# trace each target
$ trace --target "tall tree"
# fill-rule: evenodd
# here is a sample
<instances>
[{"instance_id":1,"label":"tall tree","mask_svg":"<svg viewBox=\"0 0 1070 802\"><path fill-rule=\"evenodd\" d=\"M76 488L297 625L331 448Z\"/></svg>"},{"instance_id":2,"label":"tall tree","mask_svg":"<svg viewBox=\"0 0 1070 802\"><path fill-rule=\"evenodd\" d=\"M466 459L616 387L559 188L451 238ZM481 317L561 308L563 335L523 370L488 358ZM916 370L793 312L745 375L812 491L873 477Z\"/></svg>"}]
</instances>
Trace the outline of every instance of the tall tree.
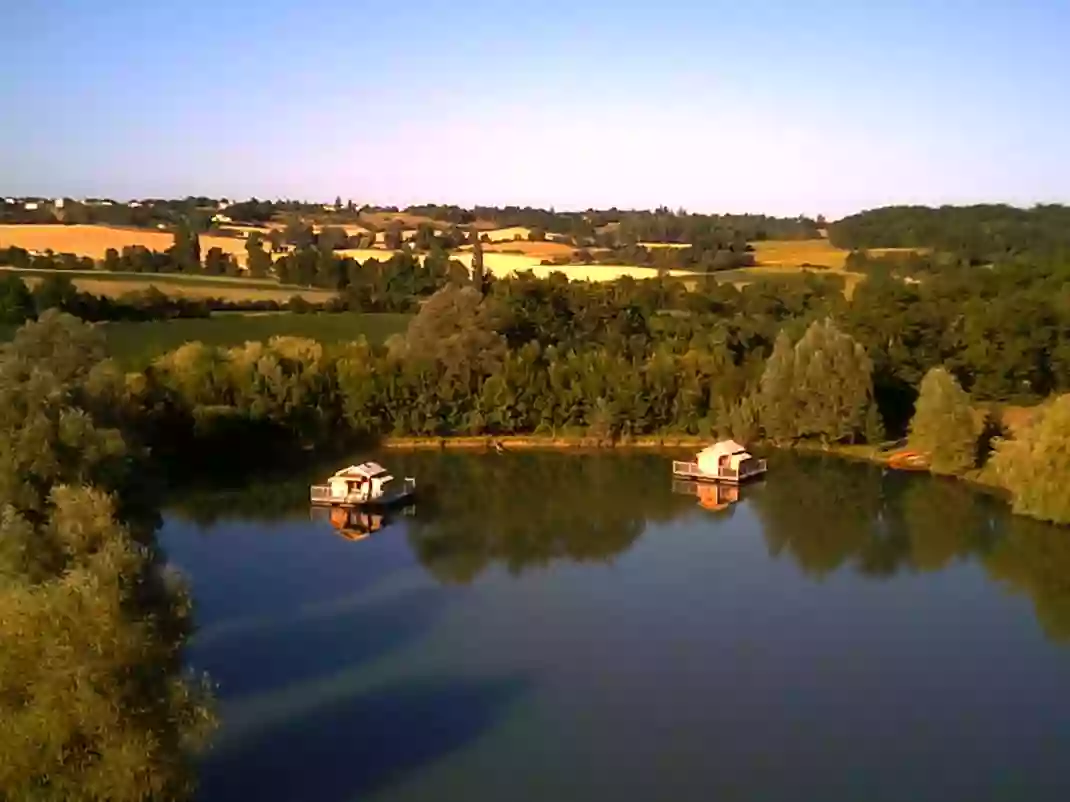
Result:
<instances>
[{"instance_id":1,"label":"tall tree","mask_svg":"<svg viewBox=\"0 0 1070 802\"><path fill-rule=\"evenodd\" d=\"M484 254L481 240L477 229L473 228L470 236L473 250L472 265L472 282L476 289L481 293L485 293L486 285L486 279L484 263Z\"/></svg>"},{"instance_id":2,"label":"tall tree","mask_svg":"<svg viewBox=\"0 0 1070 802\"><path fill-rule=\"evenodd\" d=\"M174 241L170 250L171 258L180 271L188 273L196 273L201 271L201 255L199 238L195 230L187 218L182 217L175 226L173 234Z\"/></svg>"},{"instance_id":3,"label":"tall tree","mask_svg":"<svg viewBox=\"0 0 1070 802\"><path fill-rule=\"evenodd\" d=\"M251 277L262 278L269 274L272 264L272 258L264 249L264 236L258 232L252 232L249 236L245 248L247 256L246 266Z\"/></svg>"},{"instance_id":4,"label":"tall tree","mask_svg":"<svg viewBox=\"0 0 1070 802\"><path fill-rule=\"evenodd\" d=\"M796 434L796 404L794 380L795 351L787 332L782 329L777 337L772 354L767 361L759 384L759 404L761 424L767 438L778 442L791 440Z\"/></svg>"},{"instance_id":5,"label":"tall tree","mask_svg":"<svg viewBox=\"0 0 1070 802\"><path fill-rule=\"evenodd\" d=\"M0 324L9 325L19 325L34 316L36 310L33 295L22 279L17 275L10 273L2 273L0 277Z\"/></svg>"},{"instance_id":6,"label":"tall tree","mask_svg":"<svg viewBox=\"0 0 1070 802\"><path fill-rule=\"evenodd\" d=\"M924 377L909 430L909 441L912 448L928 454L932 470L939 473L960 473L972 467L975 461L980 430L972 410L969 398L952 374L939 366L930 370Z\"/></svg>"},{"instance_id":7,"label":"tall tree","mask_svg":"<svg viewBox=\"0 0 1070 802\"><path fill-rule=\"evenodd\" d=\"M1032 423L1021 428L1013 439L998 440L992 462L994 473L1010 493L1014 512L1042 520L1063 524L1070 524L1070 495L1067 491L1067 483L1070 476L1070 394L1058 397L1039 412Z\"/></svg>"}]
</instances>

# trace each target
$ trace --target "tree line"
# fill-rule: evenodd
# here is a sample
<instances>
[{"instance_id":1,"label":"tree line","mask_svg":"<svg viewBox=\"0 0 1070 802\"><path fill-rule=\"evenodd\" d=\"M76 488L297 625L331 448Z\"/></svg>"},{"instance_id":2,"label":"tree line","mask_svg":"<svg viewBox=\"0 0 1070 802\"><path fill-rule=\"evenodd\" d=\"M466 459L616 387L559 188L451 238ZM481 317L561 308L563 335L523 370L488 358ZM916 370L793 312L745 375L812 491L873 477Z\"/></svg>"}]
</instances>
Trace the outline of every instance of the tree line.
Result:
<instances>
[{"instance_id":1,"label":"tree line","mask_svg":"<svg viewBox=\"0 0 1070 802\"><path fill-rule=\"evenodd\" d=\"M998 204L967 206L944 206L937 208L921 206L892 206L866 211L843 218L828 227L828 236L835 246L852 250L872 248L931 248L973 264L987 264L1025 255L1065 258L1070 255L1070 207L1056 204L1040 205L1027 209Z\"/></svg>"}]
</instances>

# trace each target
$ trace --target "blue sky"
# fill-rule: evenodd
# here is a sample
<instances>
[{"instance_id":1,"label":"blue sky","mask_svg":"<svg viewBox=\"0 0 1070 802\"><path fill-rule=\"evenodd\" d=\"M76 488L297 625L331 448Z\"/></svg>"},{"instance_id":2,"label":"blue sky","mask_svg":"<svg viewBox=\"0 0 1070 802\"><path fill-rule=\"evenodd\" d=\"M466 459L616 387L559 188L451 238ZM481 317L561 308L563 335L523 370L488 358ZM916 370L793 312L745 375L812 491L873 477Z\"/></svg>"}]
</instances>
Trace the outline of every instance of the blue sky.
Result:
<instances>
[{"instance_id":1,"label":"blue sky","mask_svg":"<svg viewBox=\"0 0 1070 802\"><path fill-rule=\"evenodd\" d=\"M1070 2L958 0L838 2L779 0L716 2L601 0L514 2L411 0L404 2L165 0L19 0L4 7L4 68L0 81L0 193L50 195L288 197L404 205L423 201L539 205L560 208L682 206L694 211L842 214L887 203L1070 202Z\"/></svg>"}]
</instances>

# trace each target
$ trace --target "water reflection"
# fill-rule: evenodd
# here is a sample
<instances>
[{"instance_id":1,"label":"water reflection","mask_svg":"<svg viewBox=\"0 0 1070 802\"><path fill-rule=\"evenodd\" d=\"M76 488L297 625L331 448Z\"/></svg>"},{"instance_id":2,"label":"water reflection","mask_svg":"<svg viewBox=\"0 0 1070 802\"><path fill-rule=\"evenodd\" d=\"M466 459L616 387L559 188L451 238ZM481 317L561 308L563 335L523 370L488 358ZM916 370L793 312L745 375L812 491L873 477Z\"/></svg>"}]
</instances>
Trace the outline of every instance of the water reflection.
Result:
<instances>
[{"instance_id":1,"label":"water reflection","mask_svg":"<svg viewBox=\"0 0 1070 802\"><path fill-rule=\"evenodd\" d=\"M690 507L687 500L671 493L667 462L658 456L535 454L511 454L482 457L445 454L429 460L425 455L412 455L398 470L419 471L421 487L432 489L420 497L418 513L409 529L410 542L421 563L441 581L467 583L497 561L514 573L562 559L578 562L611 560L631 546L642 533L648 521L668 521Z\"/></svg>"},{"instance_id":2,"label":"water reflection","mask_svg":"<svg viewBox=\"0 0 1070 802\"><path fill-rule=\"evenodd\" d=\"M347 540L354 541L364 540L372 534L377 533L397 522L400 518L411 517L417 512L414 504L397 510L378 508L313 506L309 508L310 520L329 522L339 536Z\"/></svg>"},{"instance_id":3,"label":"water reflection","mask_svg":"<svg viewBox=\"0 0 1070 802\"><path fill-rule=\"evenodd\" d=\"M701 508L714 512L727 511L731 505L737 503L740 499L740 487L737 485L674 479L672 485L672 493L696 497Z\"/></svg>"},{"instance_id":4,"label":"water reflection","mask_svg":"<svg viewBox=\"0 0 1070 802\"><path fill-rule=\"evenodd\" d=\"M819 580L841 569L880 580L905 572L936 572L975 559L1006 588L1029 595L1047 634L1070 641L1070 531L1012 516L1004 504L958 481L883 471L878 467L826 458L780 454L773 456L769 475L763 482L745 487L672 481L665 456L631 455L397 453L382 458L394 469L420 478L421 496L415 507L393 513L324 510L313 514L341 536L354 541L388 529L391 536L404 532L420 564L442 583L470 583L496 563L516 574L560 560L607 562L630 549L650 522L664 522L706 511L729 517L744 508L758 520L770 556L790 559L807 575ZM182 498L169 512L207 527L224 519L272 521L308 518L306 475L280 482L252 482L248 489L206 492Z\"/></svg>"}]
</instances>

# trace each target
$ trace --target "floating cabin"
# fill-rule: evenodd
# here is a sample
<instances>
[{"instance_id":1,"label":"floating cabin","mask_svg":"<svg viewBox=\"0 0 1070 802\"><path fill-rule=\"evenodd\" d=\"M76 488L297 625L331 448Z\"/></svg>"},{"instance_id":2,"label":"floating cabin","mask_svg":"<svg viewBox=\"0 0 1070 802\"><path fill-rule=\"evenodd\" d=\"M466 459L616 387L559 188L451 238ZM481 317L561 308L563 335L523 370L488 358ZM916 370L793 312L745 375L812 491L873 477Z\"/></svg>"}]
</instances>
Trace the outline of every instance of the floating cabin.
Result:
<instances>
[{"instance_id":1,"label":"floating cabin","mask_svg":"<svg viewBox=\"0 0 1070 802\"><path fill-rule=\"evenodd\" d=\"M676 461L672 463L673 476L699 481L718 482L737 484L765 473L767 469L766 460L753 457L743 446L732 440L724 440L708 447L698 453L694 462Z\"/></svg>"},{"instance_id":2,"label":"floating cabin","mask_svg":"<svg viewBox=\"0 0 1070 802\"><path fill-rule=\"evenodd\" d=\"M374 462L366 462L359 465L349 466L330 477L325 484L312 486L310 490L310 499L312 504L343 506L370 505L388 505L412 497L415 492L415 479L410 477L399 480L389 474L385 468Z\"/></svg>"}]
</instances>

